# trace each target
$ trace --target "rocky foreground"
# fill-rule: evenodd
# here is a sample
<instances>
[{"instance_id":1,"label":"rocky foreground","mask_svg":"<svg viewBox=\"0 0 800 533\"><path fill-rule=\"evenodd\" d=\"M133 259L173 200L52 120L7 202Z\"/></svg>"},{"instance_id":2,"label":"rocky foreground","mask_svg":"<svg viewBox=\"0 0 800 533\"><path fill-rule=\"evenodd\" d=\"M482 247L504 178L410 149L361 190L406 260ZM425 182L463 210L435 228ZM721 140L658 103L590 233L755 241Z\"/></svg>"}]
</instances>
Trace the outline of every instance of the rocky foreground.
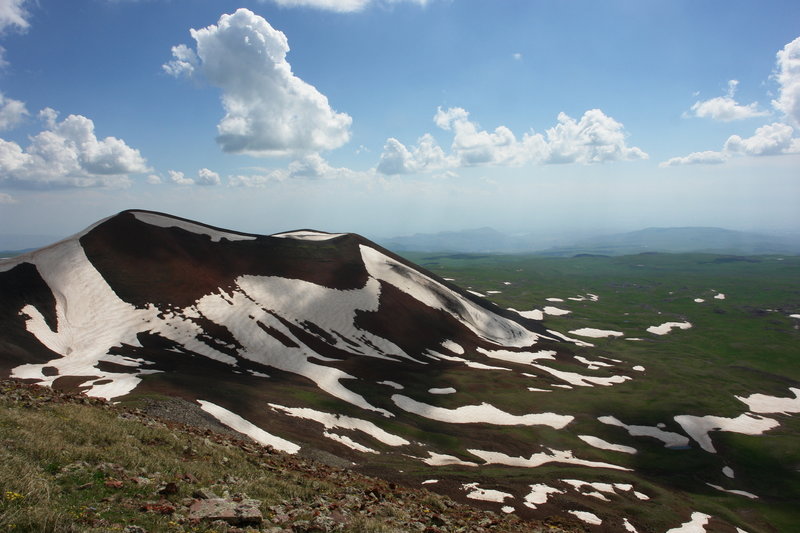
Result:
<instances>
[{"instance_id":1,"label":"rocky foreground","mask_svg":"<svg viewBox=\"0 0 800 533\"><path fill-rule=\"evenodd\" d=\"M122 531L133 533L152 531L183 531L252 532L407 531L444 532L577 531L583 529L576 524L523 521L512 515L499 515L460 504L425 490L408 488L306 458L289 455L233 435L155 417L142 410L116 406L102 400L5 379L0 382L0 492L0 531Z\"/></svg>"}]
</instances>

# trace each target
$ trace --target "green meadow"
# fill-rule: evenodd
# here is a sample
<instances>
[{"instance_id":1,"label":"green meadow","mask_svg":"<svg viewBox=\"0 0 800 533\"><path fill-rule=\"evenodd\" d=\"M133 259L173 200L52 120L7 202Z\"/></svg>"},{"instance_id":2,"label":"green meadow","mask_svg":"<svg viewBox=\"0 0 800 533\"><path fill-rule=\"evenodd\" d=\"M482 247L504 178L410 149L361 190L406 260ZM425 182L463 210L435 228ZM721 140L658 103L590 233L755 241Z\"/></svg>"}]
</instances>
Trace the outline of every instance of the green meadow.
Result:
<instances>
[{"instance_id":1,"label":"green meadow","mask_svg":"<svg viewBox=\"0 0 800 533\"><path fill-rule=\"evenodd\" d=\"M800 387L800 320L789 315L800 314L800 258L789 256L725 256L701 254L644 254L618 257L590 256L558 258L529 255L492 255L405 253L405 257L455 284L483 294L500 307L526 311L552 306L571 312L562 316L544 315L544 326L595 346L574 348L574 354L596 361L600 355L622 361L626 367L643 366L646 371L627 373L634 379L612 386L579 387L536 394L537 409L576 416L568 434L556 430L538 431L536 436L545 446L583 451L583 455L631 468L637 475L616 472L605 475L611 482L637 478L652 483L665 507L688 505L750 530L791 530L799 519L795 503L800 500L800 416L780 413L762 415L778 421L780 426L758 436L714 430L710 434L716 453L701 450L693 440L690 449L668 449L658 439L631 436L622 428L599 423L597 417L613 416L627 424L663 427L667 431L686 435L673 417L680 415L736 417L748 412L748 406L737 398L759 393L785 398L793 397L789 387ZM629 455L589 448L574 436L584 433L638 449L638 454ZM502 409L532 403L511 380L506 392L492 395L493 404ZM692 327L657 336L646 329L667 322L690 322ZM568 333L584 327L621 332L619 337L589 338ZM706 483L756 494L758 500L719 491ZM721 474L724 466L736 472L733 480ZM564 478L564 468L553 468L552 477ZM571 367L551 360L548 365L566 370ZM545 467L537 469L537 481L546 476ZM659 516L649 516L650 524L659 523ZM453 386L467 388L475 384L461 383ZM597 295L597 301L585 298L587 294ZM633 506L629 517L638 514Z\"/></svg>"}]
</instances>

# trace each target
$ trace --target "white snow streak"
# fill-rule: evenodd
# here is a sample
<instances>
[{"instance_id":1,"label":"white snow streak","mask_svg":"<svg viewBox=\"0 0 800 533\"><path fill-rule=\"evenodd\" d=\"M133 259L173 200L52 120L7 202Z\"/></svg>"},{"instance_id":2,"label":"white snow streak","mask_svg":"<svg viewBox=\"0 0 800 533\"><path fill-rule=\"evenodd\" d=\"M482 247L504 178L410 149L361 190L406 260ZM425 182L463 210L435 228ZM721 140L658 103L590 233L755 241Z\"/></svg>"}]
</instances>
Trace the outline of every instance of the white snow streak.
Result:
<instances>
[{"instance_id":1,"label":"white snow streak","mask_svg":"<svg viewBox=\"0 0 800 533\"><path fill-rule=\"evenodd\" d=\"M612 330L604 330L592 328L580 328L582 329L572 330L568 333L581 336L593 338L601 338L623 336L625 333Z\"/></svg>"},{"instance_id":2,"label":"white snow streak","mask_svg":"<svg viewBox=\"0 0 800 533\"><path fill-rule=\"evenodd\" d=\"M192 233L209 236L212 242L220 242L222 238L231 241L255 240L257 237L253 235L246 235L212 228L199 224L153 213L134 211L132 213L137 220L155 226L165 228L175 227Z\"/></svg>"},{"instance_id":3,"label":"white snow streak","mask_svg":"<svg viewBox=\"0 0 800 533\"><path fill-rule=\"evenodd\" d=\"M788 397L779 397L760 394L753 394L747 397L736 396L737 399L748 405L749 410L755 413L781 413L785 414L794 413L800 413L800 388L793 387L788 390L796 396L794 398Z\"/></svg>"},{"instance_id":4,"label":"white snow streak","mask_svg":"<svg viewBox=\"0 0 800 533\"><path fill-rule=\"evenodd\" d=\"M462 484L462 490L469 491L466 495L467 498L476 500L503 503L507 499L512 499L515 497L508 493L492 489L483 489L479 488L479 482Z\"/></svg>"},{"instance_id":5,"label":"white snow streak","mask_svg":"<svg viewBox=\"0 0 800 533\"><path fill-rule=\"evenodd\" d=\"M664 335L670 332L671 328L688 329L692 327L691 323L687 322L667 322L657 326L652 326L648 327L646 331L658 335Z\"/></svg>"},{"instance_id":6,"label":"white snow streak","mask_svg":"<svg viewBox=\"0 0 800 533\"><path fill-rule=\"evenodd\" d=\"M549 498L549 494L563 494L564 491L554 488L544 484L532 484L530 487L530 492L525 496L523 504L532 509L536 509L538 505L545 504Z\"/></svg>"},{"instance_id":7,"label":"white snow streak","mask_svg":"<svg viewBox=\"0 0 800 533\"><path fill-rule=\"evenodd\" d=\"M662 441L666 447L681 447L689 444L689 439L682 435L676 433L664 431L659 428L651 426L633 425L627 425L612 416L602 416L597 419L602 423L622 427L626 429L630 435L635 437L642 436L652 437Z\"/></svg>"},{"instance_id":8,"label":"white snow streak","mask_svg":"<svg viewBox=\"0 0 800 533\"><path fill-rule=\"evenodd\" d=\"M556 429L561 429L574 420L573 416L544 413L521 415L514 415L503 411L485 402L479 405L468 405L452 409L443 408L419 402L403 395L395 394L391 398L394 403L403 410L434 420L451 423L484 423L496 425L523 425L527 426L540 425L550 426Z\"/></svg>"},{"instance_id":9,"label":"white snow streak","mask_svg":"<svg viewBox=\"0 0 800 533\"><path fill-rule=\"evenodd\" d=\"M574 457L572 451L566 450L547 449L550 453L545 452L533 453L529 458L519 457L512 457L500 452L494 452L475 449L467 449L468 452L484 460L486 464L498 464L517 467L534 468L549 463L558 463L575 464L589 467L604 468L627 471L631 469L608 463L585 460Z\"/></svg>"},{"instance_id":10,"label":"white snow streak","mask_svg":"<svg viewBox=\"0 0 800 533\"><path fill-rule=\"evenodd\" d=\"M365 420L344 415L327 413L309 408L292 408L270 403L269 406L274 409L293 417L317 422L323 425L328 430L336 428L360 431L369 435L379 441L390 446L399 446L411 444L410 442L403 438L385 431L373 423Z\"/></svg>"},{"instance_id":11,"label":"white snow streak","mask_svg":"<svg viewBox=\"0 0 800 533\"><path fill-rule=\"evenodd\" d=\"M586 435L578 435L578 438L590 445L596 448L601 449L620 452L630 454L635 454L638 452L635 448L623 445L613 444L594 436Z\"/></svg>"},{"instance_id":12,"label":"white snow streak","mask_svg":"<svg viewBox=\"0 0 800 533\"><path fill-rule=\"evenodd\" d=\"M709 415L701 417L689 415L674 416L674 420L681 425L685 432L697 442L705 450L711 453L717 453L708 432L716 430L752 435L757 435L779 426L776 420L760 417L746 413L734 418L728 418Z\"/></svg>"},{"instance_id":13,"label":"white snow streak","mask_svg":"<svg viewBox=\"0 0 800 533\"><path fill-rule=\"evenodd\" d=\"M693 512L689 521L676 528L669 529L666 533L705 533L705 526L708 522L711 516L700 512Z\"/></svg>"},{"instance_id":14,"label":"white snow streak","mask_svg":"<svg viewBox=\"0 0 800 533\"><path fill-rule=\"evenodd\" d=\"M291 454L295 454L300 450L300 446L281 438L268 433L240 416L222 407L210 402L202 400L197 400L202 409L212 415L223 424L238 432L247 435L257 442L263 445L268 445L274 448Z\"/></svg>"}]
</instances>

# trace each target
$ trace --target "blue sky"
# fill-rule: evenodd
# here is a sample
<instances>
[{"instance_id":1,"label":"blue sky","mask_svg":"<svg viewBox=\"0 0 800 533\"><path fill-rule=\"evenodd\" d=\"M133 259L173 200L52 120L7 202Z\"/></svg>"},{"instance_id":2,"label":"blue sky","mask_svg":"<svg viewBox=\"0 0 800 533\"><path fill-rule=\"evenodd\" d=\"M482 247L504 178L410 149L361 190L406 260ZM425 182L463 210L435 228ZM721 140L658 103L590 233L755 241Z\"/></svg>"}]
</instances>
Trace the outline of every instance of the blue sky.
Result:
<instances>
[{"instance_id":1,"label":"blue sky","mask_svg":"<svg viewBox=\"0 0 800 533\"><path fill-rule=\"evenodd\" d=\"M330 0L0 0L0 94L0 233L67 234L125 208L154 209L244 231L268 233L304 227L382 236L489 226L502 230L549 234L632 230L650 226L712 226L772 232L793 232L800 227L800 7L797 1L750 1Z\"/></svg>"}]
</instances>

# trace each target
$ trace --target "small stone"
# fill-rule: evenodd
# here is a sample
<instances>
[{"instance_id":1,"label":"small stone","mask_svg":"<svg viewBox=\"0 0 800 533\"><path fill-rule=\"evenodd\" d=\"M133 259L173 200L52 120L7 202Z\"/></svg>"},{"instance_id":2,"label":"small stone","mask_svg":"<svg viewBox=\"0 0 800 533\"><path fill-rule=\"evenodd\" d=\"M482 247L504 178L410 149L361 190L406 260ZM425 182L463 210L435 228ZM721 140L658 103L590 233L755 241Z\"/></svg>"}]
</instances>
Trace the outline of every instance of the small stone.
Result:
<instances>
[{"instance_id":1,"label":"small stone","mask_svg":"<svg viewBox=\"0 0 800 533\"><path fill-rule=\"evenodd\" d=\"M192 497L202 500L219 499L219 497L214 492L209 489L205 488L199 488L192 493Z\"/></svg>"},{"instance_id":2,"label":"small stone","mask_svg":"<svg viewBox=\"0 0 800 533\"><path fill-rule=\"evenodd\" d=\"M259 509L260 501L249 499L239 502L235 502L219 498L197 500L190 508L189 513L189 520L223 520L227 523L233 525L238 525L261 524L263 517Z\"/></svg>"},{"instance_id":3,"label":"small stone","mask_svg":"<svg viewBox=\"0 0 800 533\"><path fill-rule=\"evenodd\" d=\"M105 486L109 488L113 488L118 489L123 487L123 483L121 480L111 479L107 479L104 483Z\"/></svg>"},{"instance_id":4,"label":"small stone","mask_svg":"<svg viewBox=\"0 0 800 533\"><path fill-rule=\"evenodd\" d=\"M157 492L162 495L170 495L178 493L178 485L174 482L167 482L169 483L162 484L159 488Z\"/></svg>"}]
</instances>

